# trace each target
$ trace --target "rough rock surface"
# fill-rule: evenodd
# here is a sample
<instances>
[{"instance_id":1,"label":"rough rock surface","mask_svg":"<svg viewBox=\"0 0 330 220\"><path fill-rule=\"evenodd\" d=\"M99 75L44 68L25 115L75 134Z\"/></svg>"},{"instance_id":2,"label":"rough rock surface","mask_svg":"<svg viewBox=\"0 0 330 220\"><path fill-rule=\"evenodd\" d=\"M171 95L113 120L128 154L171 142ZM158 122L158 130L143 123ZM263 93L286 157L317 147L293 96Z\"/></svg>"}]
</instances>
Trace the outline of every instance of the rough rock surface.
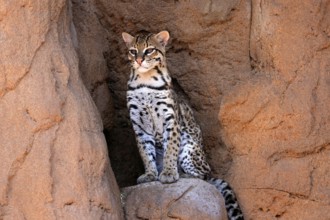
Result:
<instances>
[{"instance_id":1,"label":"rough rock surface","mask_svg":"<svg viewBox=\"0 0 330 220\"><path fill-rule=\"evenodd\" d=\"M105 8L101 1L95 0L85 1L77 0L73 0L73 7L74 23L76 27L78 39L78 51L81 71L83 80L101 114L109 147L110 158L116 178L120 186L134 185L139 174L143 173L143 166L136 147L132 129L128 117L128 113L126 107L126 83L124 78L128 76L127 68L123 71L118 71L118 68L127 67L123 50L119 41L110 41L114 36L106 20ZM110 4L116 4L116 2L107 2ZM121 62L119 65L113 62ZM120 83L117 82L121 79ZM117 58L122 57L122 59Z\"/></svg>"},{"instance_id":2,"label":"rough rock surface","mask_svg":"<svg viewBox=\"0 0 330 220\"><path fill-rule=\"evenodd\" d=\"M239 195L245 211L248 216L253 219L270 219L274 218L289 219L330 219L330 159L330 45L330 1L286 1L282 0L277 2L252 1L252 9L250 46L251 64L254 70L250 75L249 80L241 81L224 95L220 109L219 120L222 125L221 133L224 143L233 153L233 161L229 174L231 181L239 191Z\"/></svg>"},{"instance_id":3,"label":"rough rock surface","mask_svg":"<svg viewBox=\"0 0 330 220\"><path fill-rule=\"evenodd\" d=\"M77 51L79 58L79 67L82 79L84 83L91 95L101 115L104 127L108 129L112 128L114 119L113 118L114 111L112 99L108 85L110 80L109 73L109 69L107 66L105 58L109 50L109 46L106 39L107 31L100 24L96 14L97 9L93 0L89 1L72 0L73 6L73 21L75 25L78 39Z\"/></svg>"},{"instance_id":4,"label":"rough rock surface","mask_svg":"<svg viewBox=\"0 0 330 220\"><path fill-rule=\"evenodd\" d=\"M137 5L129 1L93 0L93 10L83 7L85 12L97 17L99 23L95 22L98 27L90 30L100 30L100 35L105 34L107 43L99 54L109 47L104 57L108 67L108 76L115 113L113 124L108 136L110 155L115 173L121 186L134 184L136 179L143 171L135 145L134 139L126 108L125 92L129 71L126 55L126 48L121 38L121 32L125 31L133 34L137 31L143 29L155 32L166 29L171 35L167 56L170 71L176 83L189 97L198 121L202 127L208 158L215 174L223 177L230 182L237 194L247 219L302 219L330 219L330 166L329 161L330 152L330 0L287 1L283 0L272 1L252 0L200 1L196 0L188 1L138 1ZM88 4L80 0L78 4Z\"/></svg>"},{"instance_id":5,"label":"rough rock surface","mask_svg":"<svg viewBox=\"0 0 330 220\"><path fill-rule=\"evenodd\" d=\"M76 43L75 33L71 18L70 0L45 1L2 1L0 5L0 116L1 120L0 127L0 219L122 219L119 190L110 167L101 120L94 104L80 78L78 68L78 59L73 45Z\"/></svg>"},{"instance_id":6,"label":"rough rock surface","mask_svg":"<svg viewBox=\"0 0 330 220\"><path fill-rule=\"evenodd\" d=\"M193 220L199 220L203 219L208 220L227 220L227 214L224 205L224 201L222 196L216 189L215 187L204 181L197 179L181 179L177 182L172 184L162 184L159 182L154 182L142 184L135 186L123 188L122 193L123 198L122 200L125 205L125 216L127 220L142 219L170 219Z\"/></svg>"}]
</instances>

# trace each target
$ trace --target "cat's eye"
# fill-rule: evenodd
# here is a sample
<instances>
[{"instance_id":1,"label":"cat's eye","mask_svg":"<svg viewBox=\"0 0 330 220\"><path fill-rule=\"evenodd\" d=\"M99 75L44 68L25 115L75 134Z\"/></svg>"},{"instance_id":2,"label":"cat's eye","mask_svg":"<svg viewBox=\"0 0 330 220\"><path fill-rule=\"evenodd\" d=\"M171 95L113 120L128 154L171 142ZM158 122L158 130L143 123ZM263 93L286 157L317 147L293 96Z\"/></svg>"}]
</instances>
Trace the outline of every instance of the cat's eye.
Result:
<instances>
[{"instance_id":1,"label":"cat's eye","mask_svg":"<svg viewBox=\"0 0 330 220\"><path fill-rule=\"evenodd\" d=\"M155 48L150 48L145 50L145 54L150 54L154 52Z\"/></svg>"},{"instance_id":2,"label":"cat's eye","mask_svg":"<svg viewBox=\"0 0 330 220\"><path fill-rule=\"evenodd\" d=\"M134 56L138 55L137 54L137 50L133 49L130 49L129 52L131 54Z\"/></svg>"}]
</instances>

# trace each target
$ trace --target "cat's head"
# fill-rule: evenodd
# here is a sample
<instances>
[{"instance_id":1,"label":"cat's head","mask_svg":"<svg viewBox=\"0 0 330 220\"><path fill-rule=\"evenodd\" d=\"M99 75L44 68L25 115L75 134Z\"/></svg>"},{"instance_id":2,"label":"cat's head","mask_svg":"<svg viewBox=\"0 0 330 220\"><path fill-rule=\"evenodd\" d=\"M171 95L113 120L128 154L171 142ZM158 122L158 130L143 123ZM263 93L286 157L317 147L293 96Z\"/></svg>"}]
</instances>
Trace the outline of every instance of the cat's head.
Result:
<instances>
[{"instance_id":1,"label":"cat's head","mask_svg":"<svg viewBox=\"0 0 330 220\"><path fill-rule=\"evenodd\" d=\"M123 39L128 49L128 59L131 61L132 67L140 72L146 72L152 69L156 66L161 65L165 63L165 47L169 39L169 33L166 31L162 31L157 34L150 33L145 31L142 31L134 37L128 33L124 32L122 34Z\"/></svg>"}]
</instances>

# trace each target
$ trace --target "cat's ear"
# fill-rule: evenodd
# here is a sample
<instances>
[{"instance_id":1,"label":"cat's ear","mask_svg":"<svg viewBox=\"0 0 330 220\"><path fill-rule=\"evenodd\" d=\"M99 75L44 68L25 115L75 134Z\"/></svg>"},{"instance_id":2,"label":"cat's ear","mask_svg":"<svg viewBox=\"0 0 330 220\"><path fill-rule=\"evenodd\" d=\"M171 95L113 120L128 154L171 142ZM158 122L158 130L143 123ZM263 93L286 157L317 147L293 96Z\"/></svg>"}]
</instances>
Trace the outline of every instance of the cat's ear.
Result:
<instances>
[{"instance_id":1,"label":"cat's ear","mask_svg":"<svg viewBox=\"0 0 330 220\"><path fill-rule=\"evenodd\" d=\"M159 32L159 33L155 35L155 37L160 44L164 47L167 45L168 41L170 36L168 31L163 31Z\"/></svg>"},{"instance_id":2,"label":"cat's ear","mask_svg":"<svg viewBox=\"0 0 330 220\"><path fill-rule=\"evenodd\" d=\"M123 32L122 35L122 37L127 46L129 46L130 45L134 38L134 37L129 34L125 32Z\"/></svg>"}]
</instances>

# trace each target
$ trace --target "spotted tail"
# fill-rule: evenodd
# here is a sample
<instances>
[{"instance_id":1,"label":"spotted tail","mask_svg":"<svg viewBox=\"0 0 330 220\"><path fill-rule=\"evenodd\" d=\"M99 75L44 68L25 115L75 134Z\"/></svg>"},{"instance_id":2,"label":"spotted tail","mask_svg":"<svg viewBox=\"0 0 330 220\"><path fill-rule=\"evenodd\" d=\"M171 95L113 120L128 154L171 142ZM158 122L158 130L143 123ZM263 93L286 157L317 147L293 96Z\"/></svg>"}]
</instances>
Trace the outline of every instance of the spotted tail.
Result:
<instances>
[{"instance_id":1,"label":"spotted tail","mask_svg":"<svg viewBox=\"0 0 330 220\"><path fill-rule=\"evenodd\" d=\"M244 220L244 218L235 195L232 189L229 185L228 183L223 180L214 178L210 178L206 180L206 181L215 186L220 192L223 196L225 201L225 206L227 211L228 219L231 220Z\"/></svg>"}]
</instances>

